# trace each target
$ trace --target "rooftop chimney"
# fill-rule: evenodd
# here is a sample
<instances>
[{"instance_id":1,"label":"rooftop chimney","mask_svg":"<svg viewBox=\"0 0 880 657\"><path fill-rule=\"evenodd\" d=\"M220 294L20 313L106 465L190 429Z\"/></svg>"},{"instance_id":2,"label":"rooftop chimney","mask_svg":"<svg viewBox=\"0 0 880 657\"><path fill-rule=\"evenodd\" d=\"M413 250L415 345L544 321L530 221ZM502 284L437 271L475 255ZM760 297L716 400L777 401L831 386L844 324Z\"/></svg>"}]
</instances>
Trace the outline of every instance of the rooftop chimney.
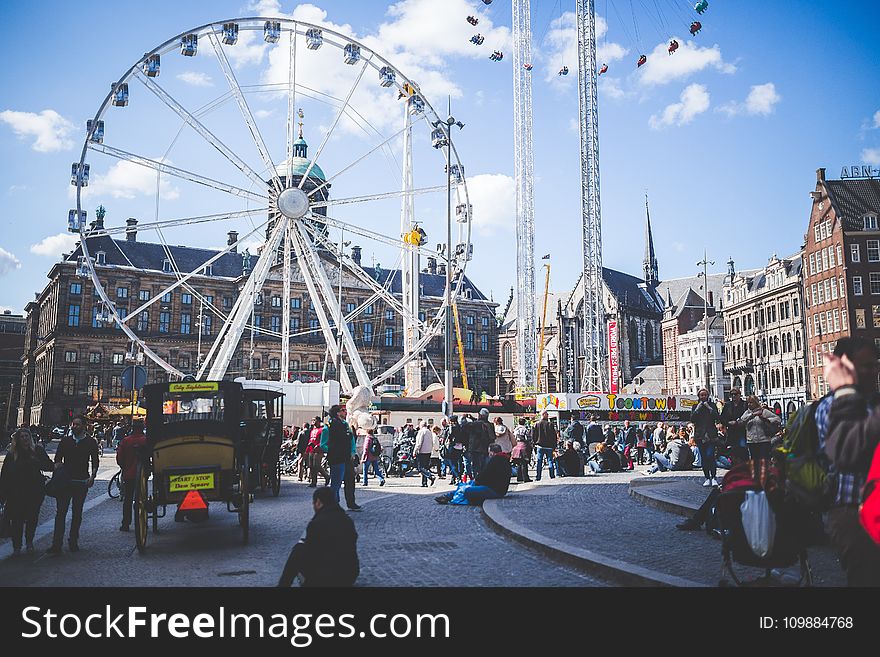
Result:
<instances>
[{"instance_id":1,"label":"rooftop chimney","mask_svg":"<svg viewBox=\"0 0 880 657\"><path fill-rule=\"evenodd\" d=\"M823 167L824 168L819 168L816 170L817 182L824 183L826 179L825 177L825 173L826 169Z\"/></svg>"},{"instance_id":2,"label":"rooftop chimney","mask_svg":"<svg viewBox=\"0 0 880 657\"><path fill-rule=\"evenodd\" d=\"M713 292L714 291L709 290L708 293L708 305L714 307Z\"/></svg>"},{"instance_id":3,"label":"rooftop chimney","mask_svg":"<svg viewBox=\"0 0 880 657\"><path fill-rule=\"evenodd\" d=\"M351 256L356 265L361 266L362 254L362 248L359 246L352 246L351 251Z\"/></svg>"},{"instance_id":4,"label":"rooftop chimney","mask_svg":"<svg viewBox=\"0 0 880 657\"><path fill-rule=\"evenodd\" d=\"M237 243L238 239L238 231L229 231L228 234L227 246L231 246ZM237 252L237 246L231 249L232 254Z\"/></svg>"},{"instance_id":5,"label":"rooftop chimney","mask_svg":"<svg viewBox=\"0 0 880 657\"><path fill-rule=\"evenodd\" d=\"M126 231L126 241L136 242L137 232L137 228L138 220L135 218L128 218L126 221L127 226Z\"/></svg>"},{"instance_id":6,"label":"rooftop chimney","mask_svg":"<svg viewBox=\"0 0 880 657\"><path fill-rule=\"evenodd\" d=\"M430 255L427 259L427 273L432 274L437 274L437 259Z\"/></svg>"}]
</instances>

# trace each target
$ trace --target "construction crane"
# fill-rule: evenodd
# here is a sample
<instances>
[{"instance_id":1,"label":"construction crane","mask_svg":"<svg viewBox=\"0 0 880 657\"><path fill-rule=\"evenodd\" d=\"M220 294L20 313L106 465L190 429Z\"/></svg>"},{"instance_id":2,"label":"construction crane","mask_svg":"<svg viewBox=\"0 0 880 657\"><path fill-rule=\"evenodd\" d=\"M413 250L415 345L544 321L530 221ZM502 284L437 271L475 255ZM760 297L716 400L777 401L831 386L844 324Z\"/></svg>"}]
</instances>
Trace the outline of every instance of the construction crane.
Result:
<instances>
[{"instance_id":1,"label":"construction crane","mask_svg":"<svg viewBox=\"0 0 880 657\"><path fill-rule=\"evenodd\" d=\"M541 389L541 373L543 362L543 355L545 344L545 339L546 317L548 303L550 272L550 262L544 265L546 271L545 286L543 304L542 316L539 343L539 348L537 366L537 379L539 390Z\"/></svg>"},{"instance_id":2,"label":"construction crane","mask_svg":"<svg viewBox=\"0 0 880 657\"><path fill-rule=\"evenodd\" d=\"M458 350L462 377L463 387L469 390L469 385L465 363L464 353L464 349L462 341L459 316L456 302L453 300L452 304Z\"/></svg>"},{"instance_id":3,"label":"construction crane","mask_svg":"<svg viewBox=\"0 0 880 657\"><path fill-rule=\"evenodd\" d=\"M536 391L537 371L535 347L536 325L535 291L533 161L531 72L524 66L531 63L530 0L512 0L513 31L514 141L516 203L516 230L517 320L518 392L530 395Z\"/></svg>"},{"instance_id":4,"label":"construction crane","mask_svg":"<svg viewBox=\"0 0 880 657\"><path fill-rule=\"evenodd\" d=\"M581 161L581 186L583 233L583 279L584 291L582 340L583 344L583 365L581 375L581 391L601 391L606 389L609 377L607 369L606 344L604 338L604 311L602 299L603 286L598 133L597 66L595 27L595 0L576 0L576 18L578 41L579 105Z\"/></svg>"}]
</instances>

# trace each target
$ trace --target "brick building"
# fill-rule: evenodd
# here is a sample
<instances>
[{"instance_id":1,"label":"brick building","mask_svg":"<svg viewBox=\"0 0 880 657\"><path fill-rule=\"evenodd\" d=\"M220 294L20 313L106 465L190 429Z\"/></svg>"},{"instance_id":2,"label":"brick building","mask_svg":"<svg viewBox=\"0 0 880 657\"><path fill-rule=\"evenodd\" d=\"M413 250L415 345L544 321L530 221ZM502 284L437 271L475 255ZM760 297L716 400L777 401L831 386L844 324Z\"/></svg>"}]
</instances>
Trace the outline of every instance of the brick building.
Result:
<instances>
[{"instance_id":1,"label":"brick building","mask_svg":"<svg viewBox=\"0 0 880 657\"><path fill-rule=\"evenodd\" d=\"M817 170L816 188L811 194L812 205L803 254L803 279L810 390L814 399L827 393L827 386L823 378L824 356L833 351L838 338L851 334L865 336L880 345L880 227L877 222L880 211L880 180L848 178L827 180L824 167Z\"/></svg>"},{"instance_id":2,"label":"brick building","mask_svg":"<svg viewBox=\"0 0 880 657\"><path fill-rule=\"evenodd\" d=\"M7 428L14 424L17 417L15 411L17 405L21 374L21 360L24 352L26 320L23 315L16 315L7 309L0 316L0 422L2 427Z\"/></svg>"}]
</instances>

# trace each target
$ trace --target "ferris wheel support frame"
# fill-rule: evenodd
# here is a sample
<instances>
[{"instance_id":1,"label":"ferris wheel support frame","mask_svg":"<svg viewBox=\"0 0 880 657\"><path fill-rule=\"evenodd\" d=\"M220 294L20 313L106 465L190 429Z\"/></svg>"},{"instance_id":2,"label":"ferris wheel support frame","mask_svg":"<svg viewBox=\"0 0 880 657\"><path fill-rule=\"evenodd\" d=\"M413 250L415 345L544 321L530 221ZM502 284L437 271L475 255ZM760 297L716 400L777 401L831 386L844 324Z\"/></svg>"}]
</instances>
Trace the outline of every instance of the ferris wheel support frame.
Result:
<instances>
[{"instance_id":1,"label":"ferris wheel support frame","mask_svg":"<svg viewBox=\"0 0 880 657\"><path fill-rule=\"evenodd\" d=\"M419 252L416 245L403 240L401 252L402 267L402 276L401 287L405 312L403 316L403 347L405 356L412 354L418 338L418 326L420 275ZM413 189L412 132L412 120L410 109L412 101L410 96L404 104L403 160L402 165L402 190L407 193ZM401 223L400 230L401 238L411 233L415 227L414 194L404 193L401 205ZM421 368L419 359L414 358L407 363L404 372L405 391L409 394L421 389Z\"/></svg>"},{"instance_id":2,"label":"ferris wheel support frame","mask_svg":"<svg viewBox=\"0 0 880 657\"><path fill-rule=\"evenodd\" d=\"M534 391L536 384L536 317L535 294L534 235L533 141L532 132L532 96L531 73L525 67L531 59L530 0L512 0L513 18L514 151L515 163L517 267L517 326L518 386L523 391Z\"/></svg>"},{"instance_id":3,"label":"ferris wheel support frame","mask_svg":"<svg viewBox=\"0 0 880 657\"><path fill-rule=\"evenodd\" d=\"M598 127L598 84L595 27L595 0L576 0L576 17L578 41L580 141L581 153L581 184L583 247L583 269L582 276L584 288L582 337L584 354L581 381L581 391L604 391L608 382L607 360L604 333L604 309L602 299L603 288Z\"/></svg>"}]
</instances>

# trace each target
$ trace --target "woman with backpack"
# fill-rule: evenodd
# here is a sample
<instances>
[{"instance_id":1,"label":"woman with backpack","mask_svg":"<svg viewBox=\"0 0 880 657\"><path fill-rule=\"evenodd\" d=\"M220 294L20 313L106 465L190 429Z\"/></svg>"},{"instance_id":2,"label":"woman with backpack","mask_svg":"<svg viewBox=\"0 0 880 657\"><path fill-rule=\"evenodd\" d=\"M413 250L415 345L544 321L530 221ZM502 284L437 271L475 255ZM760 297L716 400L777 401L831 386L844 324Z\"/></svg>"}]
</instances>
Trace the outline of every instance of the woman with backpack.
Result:
<instances>
[{"instance_id":1,"label":"woman with backpack","mask_svg":"<svg viewBox=\"0 0 880 657\"><path fill-rule=\"evenodd\" d=\"M40 510L44 497L44 471L48 472L53 470L53 464L43 448L35 444L30 430L23 427L13 433L8 454L5 459L0 474L0 498L5 504L5 518L10 525L14 557L21 553L22 533L23 529L28 553L33 553L34 547L33 542Z\"/></svg>"},{"instance_id":2,"label":"woman with backpack","mask_svg":"<svg viewBox=\"0 0 880 657\"><path fill-rule=\"evenodd\" d=\"M309 460L309 470L310 480L309 487L317 487L317 478L319 473L324 477L325 483L325 487L329 485L330 478L323 466L324 451L321 445L321 438L323 427L320 416L315 416L312 427L309 431L309 438L306 449L306 454Z\"/></svg>"},{"instance_id":3,"label":"woman with backpack","mask_svg":"<svg viewBox=\"0 0 880 657\"><path fill-rule=\"evenodd\" d=\"M363 482L362 484L365 488L368 484L368 471L372 468L374 475L380 479L380 487L385 485L385 479L383 474L379 465L379 459L383 449L374 429L369 429L363 445L362 463L363 473Z\"/></svg>"}]
</instances>

